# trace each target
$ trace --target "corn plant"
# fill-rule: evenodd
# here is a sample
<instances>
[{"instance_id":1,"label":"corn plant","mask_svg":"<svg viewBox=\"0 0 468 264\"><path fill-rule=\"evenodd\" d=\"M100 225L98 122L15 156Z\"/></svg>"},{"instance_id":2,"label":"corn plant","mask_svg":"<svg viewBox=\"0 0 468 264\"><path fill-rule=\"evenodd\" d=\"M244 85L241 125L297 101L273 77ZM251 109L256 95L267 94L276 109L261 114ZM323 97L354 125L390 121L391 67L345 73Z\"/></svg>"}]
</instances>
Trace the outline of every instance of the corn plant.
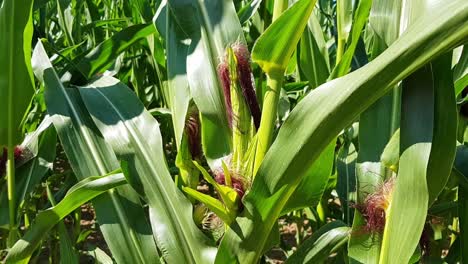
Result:
<instances>
[{"instance_id":1,"label":"corn plant","mask_svg":"<svg viewBox=\"0 0 468 264\"><path fill-rule=\"evenodd\" d=\"M468 140L467 128L468 112L468 5L467 1L386 0L140 0L124 1L54 0L0 0L0 102L4 109L0 113L0 259L6 263L244 263L464 263L468 261ZM287 241L284 228L294 228L292 243Z\"/></svg>"}]
</instances>

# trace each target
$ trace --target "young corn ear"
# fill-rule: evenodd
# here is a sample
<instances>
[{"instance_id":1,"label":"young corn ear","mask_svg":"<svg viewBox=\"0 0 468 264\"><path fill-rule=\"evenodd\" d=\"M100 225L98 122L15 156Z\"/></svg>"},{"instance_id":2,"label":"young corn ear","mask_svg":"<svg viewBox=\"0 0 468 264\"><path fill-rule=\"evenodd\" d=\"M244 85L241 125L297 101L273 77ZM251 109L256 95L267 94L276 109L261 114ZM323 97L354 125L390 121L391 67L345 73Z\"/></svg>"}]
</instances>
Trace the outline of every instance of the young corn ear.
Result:
<instances>
[{"instance_id":1,"label":"young corn ear","mask_svg":"<svg viewBox=\"0 0 468 264\"><path fill-rule=\"evenodd\" d=\"M181 143L177 155L176 160L176 164L180 171L181 181L182 179L182 185L195 189L199 181L199 171L193 163L193 160L199 161L202 157L201 143L200 124L198 110L193 104L189 109L187 114L184 133L183 132Z\"/></svg>"},{"instance_id":2,"label":"young corn ear","mask_svg":"<svg viewBox=\"0 0 468 264\"><path fill-rule=\"evenodd\" d=\"M245 157L244 157L248 150L250 142L256 129L260 123L260 108L258 104L252 79L252 75L250 65L250 55L246 46L240 43L236 43L226 49L226 53L222 61L218 67L218 73L222 84L229 123L233 133L233 145L232 168L242 175L244 169Z\"/></svg>"},{"instance_id":3,"label":"young corn ear","mask_svg":"<svg viewBox=\"0 0 468 264\"><path fill-rule=\"evenodd\" d=\"M246 45L238 42L236 42L230 47L228 47L226 53L217 69L219 78L220 78L223 90L228 119L230 127L232 127L232 122L233 114L231 100L231 92L232 74L236 73L236 78L235 82L239 85L243 97L246 102L253 120L256 129L258 129L260 124L261 112L260 107L257 100L251 67L250 64L250 54ZM230 69L229 58L229 50L231 50L235 57L236 61L236 66Z\"/></svg>"}]
</instances>

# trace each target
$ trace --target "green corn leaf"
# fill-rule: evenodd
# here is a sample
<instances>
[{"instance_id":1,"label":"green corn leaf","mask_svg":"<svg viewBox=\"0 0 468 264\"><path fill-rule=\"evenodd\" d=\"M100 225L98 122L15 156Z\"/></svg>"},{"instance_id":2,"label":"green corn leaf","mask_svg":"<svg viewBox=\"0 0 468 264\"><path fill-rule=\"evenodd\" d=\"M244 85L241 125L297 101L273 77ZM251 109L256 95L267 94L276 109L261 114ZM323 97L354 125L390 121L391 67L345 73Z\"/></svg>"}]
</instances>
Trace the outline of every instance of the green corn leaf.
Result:
<instances>
[{"instance_id":1,"label":"green corn leaf","mask_svg":"<svg viewBox=\"0 0 468 264\"><path fill-rule=\"evenodd\" d=\"M370 63L358 70L343 77L326 83L314 90L298 103L281 128L275 141L265 157L254 181L251 190L244 198L245 209L243 215L237 218L233 228L227 232L220 246L216 261L222 263L236 261L243 262L255 262L259 258L266 241L268 234L290 196L309 167L337 134L363 111L390 90L392 86L437 56L463 43L468 35L468 3L461 0L446 3L410 26L407 31L384 52ZM445 16L446 12L451 12L452 16Z\"/></svg>"},{"instance_id":2,"label":"green corn leaf","mask_svg":"<svg viewBox=\"0 0 468 264\"><path fill-rule=\"evenodd\" d=\"M288 9L271 25L267 29L259 38L255 44L252 53L252 58L254 62L258 63L264 72L271 76L273 74L283 74L287 67L290 59L293 54L306 26L316 1L312 0L300 0Z\"/></svg>"},{"instance_id":3,"label":"green corn leaf","mask_svg":"<svg viewBox=\"0 0 468 264\"><path fill-rule=\"evenodd\" d=\"M427 169L427 181L429 196L429 206L431 206L445 186L449 178L456 153L456 142L458 118L455 95L455 89L453 89L453 81L450 66L450 54L446 54L432 62L432 76L434 88L434 94L436 99L434 103L434 117L433 137L428 168Z\"/></svg>"},{"instance_id":4,"label":"green corn leaf","mask_svg":"<svg viewBox=\"0 0 468 264\"><path fill-rule=\"evenodd\" d=\"M351 229L342 222L340 221L335 221L325 225L313 233L313 235L302 243L298 250L289 257L285 263L295 264L304 263L320 263L325 262L330 255L336 252L348 241L349 235Z\"/></svg>"},{"instance_id":5,"label":"green corn leaf","mask_svg":"<svg viewBox=\"0 0 468 264\"><path fill-rule=\"evenodd\" d=\"M19 240L10 250L6 259L6 263L28 263L28 261L34 251L40 243L42 239L58 222L83 204L97 196L111 189L127 183L122 173L114 173L106 176L101 176L89 177L78 183L68 192L64 199L55 206L44 211L38 214L33 224L24 237Z\"/></svg>"},{"instance_id":6,"label":"green corn leaf","mask_svg":"<svg viewBox=\"0 0 468 264\"><path fill-rule=\"evenodd\" d=\"M39 41L34 51L33 62L35 74L45 84L45 99L48 112L51 116L66 155L75 174L79 180L95 175L104 175L119 168L119 162L110 148L99 133L83 104L76 89L66 88L62 85L43 48ZM151 229L139 200L139 196L128 186L124 186L116 190L112 190L92 201L105 239L116 260L120 262L131 262L152 263L158 256L156 246L151 234Z\"/></svg>"},{"instance_id":7,"label":"green corn leaf","mask_svg":"<svg viewBox=\"0 0 468 264\"><path fill-rule=\"evenodd\" d=\"M6 0L0 5L0 40L0 62L3 66L0 72L0 105L4 106L0 113L0 146L13 145L20 143L22 138L21 127L21 122L24 116L34 92L33 85L33 78L30 61L31 55L31 43L33 31L31 16L32 4L31 0L24 1Z\"/></svg>"},{"instance_id":8,"label":"green corn leaf","mask_svg":"<svg viewBox=\"0 0 468 264\"><path fill-rule=\"evenodd\" d=\"M153 229L154 236L166 262L171 263L211 263L217 249L210 246L206 238L196 226L192 219L192 207L190 203L177 188L169 173L164 156L161 136L158 123L145 108L133 92L115 78L104 76L86 86L78 88L86 106L97 126L103 135L107 143L111 145L118 158L126 162L128 182L147 199L150 210L150 219Z\"/></svg>"},{"instance_id":9,"label":"green corn leaf","mask_svg":"<svg viewBox=\"0 0 468 264\"><path fill-rule=\"evenodd\" d=\"M319 158L314 162L295 190L290 199L283 209L283 215L291 211L301 209L303 208L316 206L320 200L328 182L328 179L332 172L334 158L335 142L331 142L321 154Z\"/></svg>"}]
</instances>

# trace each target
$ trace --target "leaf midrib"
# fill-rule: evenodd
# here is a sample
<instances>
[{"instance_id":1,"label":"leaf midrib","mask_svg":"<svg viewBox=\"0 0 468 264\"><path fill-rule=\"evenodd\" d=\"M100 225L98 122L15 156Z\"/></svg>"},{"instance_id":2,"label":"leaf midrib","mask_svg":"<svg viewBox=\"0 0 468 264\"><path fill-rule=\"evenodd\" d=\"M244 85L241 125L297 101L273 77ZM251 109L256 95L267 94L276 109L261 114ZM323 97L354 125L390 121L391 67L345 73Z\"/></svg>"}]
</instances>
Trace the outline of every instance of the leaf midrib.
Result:
<instances>
[{"instance_id":1,"label":"leaf midrib","mask_svg":"<svg viewBox=\"0 0 468 264\"><path fill-rule=\"evenodd\" d=\"M181 241L186 245L181 247L185 254L184 258L190 256L191 259L187 259L188 263L197 263L196 260L197 258L190 252L197 252L194 250L192 250L192 245L183 238L187 237L183 234L190 234L190 232L187 232L185 224L180 222L180 218L174 215L172 208L176 208L171 197L167 192L167 188L159 188L164 185L159 177L154 177L158 184L156 186L162 195L163 197L167 197L169 199L165 199L166 203L159 203L164 206L166 212L169 212L168 216L171 220L170 223L177 223L176 225L172 225L172 228L176 233L179 238L179 241ZM128 124L128 122L122 122L122 124L127 130L131 136L131 140L136 144L138 148L134 149L142 154L141 155L146 159L143 160L151 160L151 156L146 149L142 143L138 140L139 136L135 134L139 132L131 128ZM109 104L121 120L128 120L121 113L118 107L115 106L111 100L94 85L90 85L98 94L102 96L105 101ZM154 176L160 175L157 170L152 163L147 162L147 164ZM149 191L150 191L153 197L159 196L157 192L152 188L144 188ZM149 181L144 177L145 181L151 185ZM157 201L148 201L152 203ZM168 202L170 206L168 208L167 204ZM133 127L133 121L131 126ZM152 207L154 208L154 203Z\"/></svg>"}]
</instances>

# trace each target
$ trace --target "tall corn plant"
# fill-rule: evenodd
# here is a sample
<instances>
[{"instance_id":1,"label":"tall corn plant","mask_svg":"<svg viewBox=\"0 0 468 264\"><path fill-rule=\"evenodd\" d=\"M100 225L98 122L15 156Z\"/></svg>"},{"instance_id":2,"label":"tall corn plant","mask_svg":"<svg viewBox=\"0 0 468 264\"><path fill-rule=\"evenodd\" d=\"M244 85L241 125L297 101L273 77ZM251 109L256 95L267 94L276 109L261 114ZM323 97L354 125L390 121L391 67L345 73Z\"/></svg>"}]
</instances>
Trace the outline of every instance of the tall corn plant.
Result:
<instances>
[{"instance_id":1,"label":"tall corn plant","mask_svg":"<svg viewBox=\"0 0 468 264\"><path fill-rule=\"evenodd\" d=\"M21 239L8 251L7 263L28 262L49 229L86 201L92 200L105 238L116 262L217 263L257 263L278 239L277 222L282 215L307 208L317 212L319 226L289 259L289 263L323 262L332 253L340 251L348 261L367 263L408 263L422 254L419 246L428 214L450 186L449 177L459 181L458 207L463 211L464 179L462 161L453 170L457 132L456 95L460 94L466 66L464 49L452 77L451 50L468 42L468 4L460 0L450 2L366 1L320 1L298 0L288 7L290 1L247 1L244 5L227 0L169 1L159 3L152 24L129 26L106 40L101 37L111 33L97 26L91 32L100 43L80 53L79 25L70 26L72 15L58 4L60 33L56 40L70 49L61 51L46 42L49 52L58 53L60 59L51 62L41 42L37 44L33 58L33 67L37 78L44 86L46 107L74 173L80 181L54 206L40 213ZM145 23L150 19L146 9L152 1L132 1L129 9L120 1L102 1L106 23L113 25L115 19L128 13L138 14L136 23ZM345 213L341 221L325 223L326 205L322 196L329 192L333 172L339 180L335 185ZM146 110L155 106L169 108L177 155L176 161L164 151L169 132L150 114L163 112L160 108ZM205 217L203 205L218 215L223 235L218 238L209 237L194 223ZM286 90L301 95L285 120L277 116ZM200 175L216 190L219 200L196 190ZM454 230L451 238L464 247L466 219L459 211L460 231ZM321 32L327 18L327 9L336 11L335 30ZM251 62L248 48L252 35L243 36L248 27L262 32L253 44ZM137 73L142 61L144 57L154 79L145 79ZM100 16L93 1L86 1L87 18ZM296 84L294 89L285 77L295 71ZM170 167L178 165L174 182ZM73 6L79 22L81 7ZM145 52L132 53L132 48L141 47ZM453 240L449 252L458 252ZM148 84L155 85L156 89L141 89ZM7 125L6 134L11 135L13 126ZM148 205L148 215L139 203ZM354 184L358 195L352 197ZM266 30L257 24L260 18ZM9 233L15 232L15 220ZM9 169L8 180L14 180ZM254 92L253 79L258 86ZM463 251L457 257L464 259Z\"/></svg>"}]
</instances>

